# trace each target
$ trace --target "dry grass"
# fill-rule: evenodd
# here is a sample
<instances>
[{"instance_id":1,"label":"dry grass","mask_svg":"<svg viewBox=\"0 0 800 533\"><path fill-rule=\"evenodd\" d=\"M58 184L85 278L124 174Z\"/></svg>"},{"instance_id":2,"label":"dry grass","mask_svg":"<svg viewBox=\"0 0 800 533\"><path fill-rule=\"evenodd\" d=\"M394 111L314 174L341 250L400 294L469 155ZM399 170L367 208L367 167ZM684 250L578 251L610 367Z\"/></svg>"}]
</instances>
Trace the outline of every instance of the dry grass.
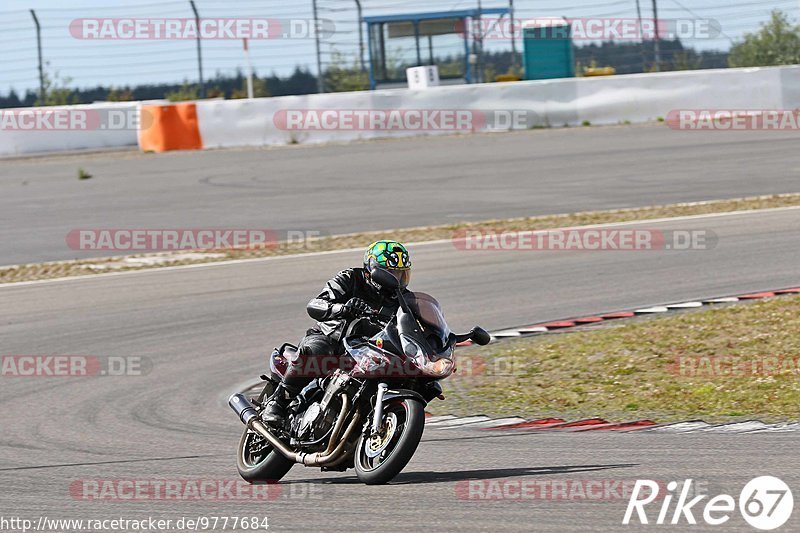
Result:
<instances>
[{"instance_id":1,"label":"dry grass","mask_svg":"<svg viewBox=\"0 0 800 533\"><path fill-rule=\"evenodd\" d=\"M506 341L484 347L470 347L459 353L463 357L484 359L487 363L485 375L455 377L445 382L450 396L446 402L435 402L430 406L438 413L460 413L517 414L530 417L561 416L577 418L598 416L616 420L650 418L661 422L699 418L718 421L752 418L775 421L800 419L800 360L800 296L783 296L748 304L738 304L619 323L596 329ZM729 375L720 375L728 369L732 370Z\"/></svg>"}]
</instances>

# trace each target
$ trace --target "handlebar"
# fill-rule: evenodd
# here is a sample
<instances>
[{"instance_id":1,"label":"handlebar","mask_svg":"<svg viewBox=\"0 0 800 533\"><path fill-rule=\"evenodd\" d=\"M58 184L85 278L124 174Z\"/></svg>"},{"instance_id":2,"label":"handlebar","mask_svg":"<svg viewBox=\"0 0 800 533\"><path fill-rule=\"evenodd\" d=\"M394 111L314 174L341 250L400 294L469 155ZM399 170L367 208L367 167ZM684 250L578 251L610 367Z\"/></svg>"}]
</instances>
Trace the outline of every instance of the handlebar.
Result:
<instances>
[{"instance_id":1,"label":"handlebar","mask_svg":"<svg viewBox=\"0 0 800 533\"><path fill-rule=\"evenodd\" d=\"M469 340L471 340L479 345L485 345L490 343L492 339L490 334L485 330L478 326L474 326L470 332L462 334L456 334L456 342L459 343ZM371 307L370 307L360 316L355 318L354 320L365 319L371 322L375 322L380 317L379 312ZM401 298L402 294L398 294Z\"/></svg>"}]
</instances>

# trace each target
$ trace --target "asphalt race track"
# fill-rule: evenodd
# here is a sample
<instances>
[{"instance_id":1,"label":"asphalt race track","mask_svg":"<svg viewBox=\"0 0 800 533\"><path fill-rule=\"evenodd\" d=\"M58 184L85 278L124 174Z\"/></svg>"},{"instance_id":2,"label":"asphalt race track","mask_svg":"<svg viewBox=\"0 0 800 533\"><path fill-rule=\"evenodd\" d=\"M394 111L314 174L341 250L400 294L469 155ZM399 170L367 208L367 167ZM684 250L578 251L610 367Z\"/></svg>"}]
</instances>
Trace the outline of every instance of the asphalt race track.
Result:
<instances>
[{"instance_id":1,"label":"asphalt race track","mask_svg":"<svg viewBox=\"0 0 800 533\"><path fill-rule=\"evenodd\" d=\"M777 475L792 487L800 487L800 469L793 467L798 441L797 433L737 435L711 434L512 434L467 430L428 430L415 458L392 486L364 487L349 473L325 473L296 466L271 501L84 501L70 496L70 487L87 479L179 479L226 480L236 478L234 450L242 427L223 402L231 390L261 372L268 349L284 340L297 340L309 323L303 305L335 270L359 262L360 252L335 253L0 287L0 333L3 354L88 354L102 356L140 356L151 366L147 375L86 378L0 378L0 493L4 515L58 518L268 516L272 529L317 530L470 530L641 530L620 525L628 499L610 498L604 501L483 501L464 498L468 480L556 480L572 482L649 479L665 482L693 478L709 493L738 495L745 482L758 475ZM727 215L635 225L642 228L707 230L719 237L714 249L686 251L466 252L446 243L410 247L415 261L413 287L437 295L454 329L463 330L476 323L493 329L583 314L798 285L800 208ZM628 203L689 199L690 192L670 191L653 178L650 197L629 191ZM788 170L783 178L747 186L743 174L734 195L789 189ZM695 179L696 195L720 196L718 186ZM736 513L724 530L748 530L744 520ZM785 530L798 530L797 512ZM544 417L549 413L508 413Z\"/></svg>"},{"instance_id":2,"label":"asphalt race track","mask_svg":"<svg viewBox=\"0 0 800 533\"><path fill-rule=\"evenodd\" d=\"M798 191L800 157L793 134L782 132L682 132L657 125L543 130L514 133L381 141L339 145L153 154L126 153L55 156L0 161L0 243L0 265L98 256L68 249L64 238L72 229L149 228L301 229L337 233L554 213L716 199ZM81 182L77 179L78 167L95 177Z\"/></svg>"}]
</instances>

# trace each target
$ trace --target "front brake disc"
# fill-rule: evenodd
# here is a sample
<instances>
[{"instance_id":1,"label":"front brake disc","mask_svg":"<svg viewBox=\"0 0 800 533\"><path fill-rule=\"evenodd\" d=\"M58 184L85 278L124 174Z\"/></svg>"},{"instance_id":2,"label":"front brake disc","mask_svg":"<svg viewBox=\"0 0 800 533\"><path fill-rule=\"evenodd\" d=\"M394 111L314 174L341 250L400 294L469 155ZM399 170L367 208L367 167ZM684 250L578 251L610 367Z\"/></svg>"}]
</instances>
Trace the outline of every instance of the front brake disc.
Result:
<instances>
[{"instance_id":1,"label":"front brake disc","mask_svg":"<svg viewBox=\"0 0 800 533\"><path fill-rule=\"evenodd\" d=\"M389 413L386 418L386 422L383 425L380 432L368 438L365 448L365 453L367 457L374 458L381 454L391 442L397 428L397 416L393 413Z\"/></svg>"}]
</instances>

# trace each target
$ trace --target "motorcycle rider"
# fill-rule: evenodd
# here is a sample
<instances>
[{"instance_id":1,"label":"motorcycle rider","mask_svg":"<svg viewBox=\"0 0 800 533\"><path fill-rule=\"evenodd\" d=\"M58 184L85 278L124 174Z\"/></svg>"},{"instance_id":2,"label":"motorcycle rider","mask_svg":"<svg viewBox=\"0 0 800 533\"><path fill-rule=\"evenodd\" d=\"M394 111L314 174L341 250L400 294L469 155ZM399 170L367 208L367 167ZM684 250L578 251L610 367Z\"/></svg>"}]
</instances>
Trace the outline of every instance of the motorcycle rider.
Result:
<instances>
[{"instance_id":1,"label":"motorcycle rider","mask_svg":"<svg viewBox=\"0 0 800 533\"><path fill-rule=\"evenodd\" d=\"M390 240L380 240L370 245L365 251L362 268L352 268L344 270L327 282L322 292L307 304L307 313L318 322L314 328L309 329L299 345L297 353L289 354L288 368L282 380L269 400L261 416L268 424L281 425L286 418L288 405L312 379L302 368L322 368L323 364L313 365L313 358L320 359L333 356L338 359L345 351L342 345L342 336L351 321L374 311L387 322L396 312L400 304L394 291L383 287L373 280L372 275L377 269L386 270L397 278L402 288L406 288L410 280L411 264L407 249L403 244Z\"/></svg>"}]
</instances>

